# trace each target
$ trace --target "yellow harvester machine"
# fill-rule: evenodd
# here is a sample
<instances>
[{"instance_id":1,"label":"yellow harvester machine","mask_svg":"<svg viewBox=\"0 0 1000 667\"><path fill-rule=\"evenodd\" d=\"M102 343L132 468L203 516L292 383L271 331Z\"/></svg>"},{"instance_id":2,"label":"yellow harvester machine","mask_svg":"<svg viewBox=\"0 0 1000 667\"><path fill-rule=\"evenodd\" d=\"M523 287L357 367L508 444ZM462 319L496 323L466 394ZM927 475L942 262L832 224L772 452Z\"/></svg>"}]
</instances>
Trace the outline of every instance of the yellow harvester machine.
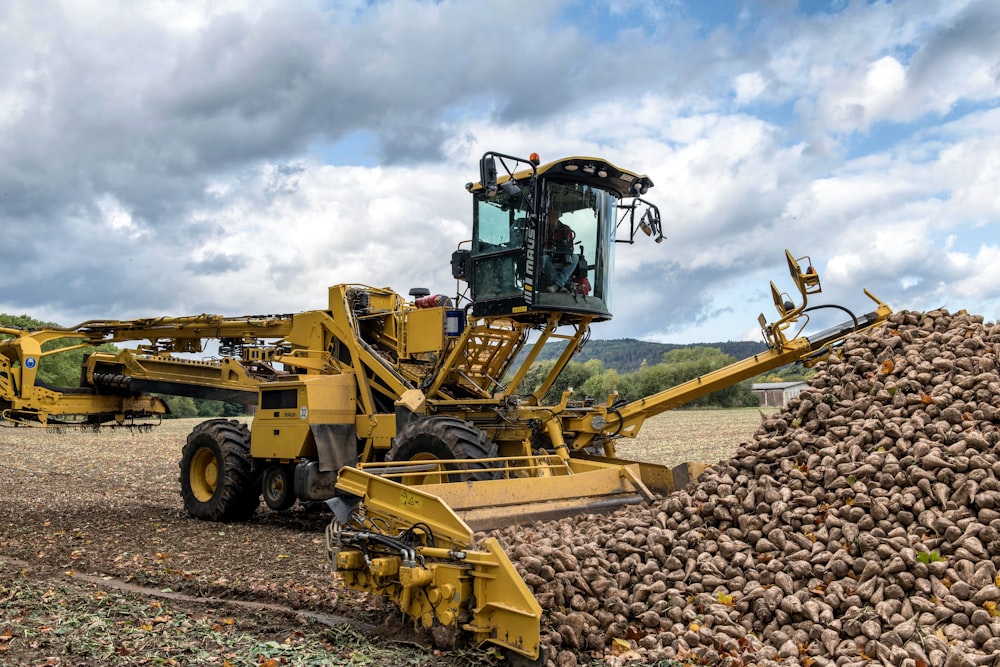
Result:
<instances>
[{"instance_id":1,"label":"yellow harvester machine","mask_svg":"<svg viewBox=\"0 0 1000 667\"><path fill-rule=\"evenodd\" d=\"M821 291L814 268L785 252L800 304L770 285L779 317L772 323L759 319L769 350L664 392L629 403L614 395L589 401L566 391L557 405L542 404L557 377L589 338L591 325L612 317L612 272L616 242L631 243L643 235L663 240L659 209L642 198L653 184L649 178L593 157L571 157L547 163L490 152L480 162L480 182L466 185L473 198L472 240L460 243L450 262L460 288L455 298L412 289L409 297L363 285L333 285L325 309L294 314L238 317L202 316L87 322L69 329L0 329L0 416L9 422L51 425L118 423L166 413L166 405L152 394L169 394L256 404L250 428L237 420L213 419L197 425L182 448L180 482L184 504L194 518L224 521L250 519L263 499L272 510L286 510L298 501L329 501L335 517L327 532L329 558L347 587L389 596L418 624L453 626L529 660L539 658L540 608L495 539L474 542L473 529L609 509L675 490L700 472L693 463L675 469L618 458L616 442L637 434L646 418L779 366L822 359L849 333L881 323L891 310L868 292L877 309L839 327L808 337L800 334L808 319L807 297ZM44 357L73 348L46 345L56 339L73 339L81 346L140 341L138 348L90 354L84 361L79 388L48 387L36 380ZM549 374L532 393L518 391L530 367L549 342L562 342L562 352ZM192 361L208 339L217 341L220 355L209 361ZM551 225L557 216L572 231L555 240Z\"/></svg>"}]
</instances>

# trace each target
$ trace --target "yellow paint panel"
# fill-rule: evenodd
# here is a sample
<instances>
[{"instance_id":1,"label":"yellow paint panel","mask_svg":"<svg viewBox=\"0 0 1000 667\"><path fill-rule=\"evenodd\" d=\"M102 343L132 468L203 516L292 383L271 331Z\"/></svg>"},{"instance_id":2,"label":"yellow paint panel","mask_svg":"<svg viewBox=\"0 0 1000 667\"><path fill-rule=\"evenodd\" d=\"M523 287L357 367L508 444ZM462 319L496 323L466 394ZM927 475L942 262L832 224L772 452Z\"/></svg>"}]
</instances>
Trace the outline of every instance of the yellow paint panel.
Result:
<instances>
[{"instance_id":1,"label":"yellow paint panel","mask_svg":"<svg viewBox=\"0 0 1000 667\"><path fill-rule=\"evenodd\" d=\"M444 346L444 330L445 308L427 308L407 311L405 323L405 353L409 355L428 352L436 352L442 350Z\"/></svg>"},{"instance_id":2,"label":"yellow paint panel","mask_svg":"<svg viewBox=\"0 0 1000 667\"><path fill-rule=\"evenodd\" d=\"M356 381L353 374L340 374L309 377L303 379L305 390L305 405L308 409L307 421L311 423L324 424L352 424L356 418L356 400L357 394Z\"/></svg>"}]
</instances>

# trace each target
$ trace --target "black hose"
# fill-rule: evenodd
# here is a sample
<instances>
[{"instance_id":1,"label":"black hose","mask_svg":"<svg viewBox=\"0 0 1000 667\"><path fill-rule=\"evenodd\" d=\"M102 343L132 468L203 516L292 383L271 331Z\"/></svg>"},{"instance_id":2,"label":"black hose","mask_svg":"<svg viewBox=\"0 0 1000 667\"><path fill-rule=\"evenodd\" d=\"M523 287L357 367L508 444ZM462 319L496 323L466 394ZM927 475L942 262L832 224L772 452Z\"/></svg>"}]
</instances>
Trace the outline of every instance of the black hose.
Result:
<instances>
[{"instance_id":1,"label":"black hose","mask_svg":"<svg viewBox=\"0 0 1000 667\"><path fill-rule=\"evenodd\" d=\"M433 532L429 525L423 522L417 522L411 526L407 530L400 534L399 539L411 546L415 546L416 537L415 529L421 529L427 537L428 547L435 547L434 541L435 543Z\"/></svg>"},{"instance_id":2,"label":"black hose","mask_svg":"<svg viewBox=\"0 0 1000 667\"><path fill-rule=\"evenodd\" d=\"M850 316L855 327L859 326L859 321L853 312L846 307L836 304L822 304L803 309L802 313L803 313L824 308L832 308L842 310Z\"/></svg>"}]
</instances>

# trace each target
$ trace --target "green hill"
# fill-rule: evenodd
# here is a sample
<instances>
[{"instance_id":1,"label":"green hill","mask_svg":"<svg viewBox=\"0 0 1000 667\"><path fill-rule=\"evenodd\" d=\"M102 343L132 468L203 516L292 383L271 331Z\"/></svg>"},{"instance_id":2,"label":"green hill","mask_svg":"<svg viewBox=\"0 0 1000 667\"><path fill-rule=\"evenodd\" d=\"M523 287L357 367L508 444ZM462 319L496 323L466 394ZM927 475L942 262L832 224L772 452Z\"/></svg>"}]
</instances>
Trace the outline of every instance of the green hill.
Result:
<instances>
[{"instance_id":1,"label":"green hill","mask_svg":"<svg viewBox=\"0 0 1000 667\"><path fill-rule=\"evenodd\" d=\"M621 373L635 372L645 364L651 366L661 363L665 352L679 348L702 347L719 348L723 353L739 360L768 349L763 342L745 341L734 341L693 344L688 345L650 342L633 339L620 339L604 340L589 340L581 352L574 356L574 361L584 362L593 359L599 359L603 364L605 369L614 369ZM539 356L539 361L553 360L557 358L565 345L562 342L547 344Z\"/></svg>"}]
</instances>

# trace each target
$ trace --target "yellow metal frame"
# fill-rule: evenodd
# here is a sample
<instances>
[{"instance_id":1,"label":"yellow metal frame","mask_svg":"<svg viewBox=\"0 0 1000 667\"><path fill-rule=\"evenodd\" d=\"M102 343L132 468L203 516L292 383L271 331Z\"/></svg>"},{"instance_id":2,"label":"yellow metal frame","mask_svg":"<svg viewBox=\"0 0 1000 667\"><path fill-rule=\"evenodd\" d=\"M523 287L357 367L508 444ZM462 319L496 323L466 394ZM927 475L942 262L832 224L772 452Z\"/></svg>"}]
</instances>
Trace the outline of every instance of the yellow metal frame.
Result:
<instances>
[{"instance_id":1,"label":"yellow metal frame","mask_svg":"<svg viewBox=\"0 0 1000 667\"><path fill-rule=\"evenodd\" d=\"M474 459L477 466L494 467L504 475L500 478L474 481L441 482L412 485L418 479L455 475L455 469L470 463L470 459L441 460L359 464L358 468L366 473L399 483L404 488L429 492L445 503L473 530L484 530L511 524L553 519L583 512L601 512L625 505L652 500L654 495L645 480L649 479L660 491L675 489L663 486L673 473L666 467L596 457L564 458L552 455ZM340 488L358 496L362 488L348 488L352 469L344 468L341 479L346 486Z\"/></svg>"},{"instance_id":2,"label":"yellow metal frame","mask_svg":"<svg viewBox=\"0 0 1000 667\"><path fill-rule=\"evenodd\" d=\"M330 560L346 585L352 588L392 597L406 614L428 628L436 621L446 625L454 625L465 611L471 617L461 628L472 633L477 643L490 642L535 660L539 657L541 608L494 537L475 545L472 528L459 517L446 500L430 490L440 491L441 486L410 487L354 468L342 468L336 488L361 499L364 530L378 529L385 535L394 536L418 526L425 540L433 536L434 544L414 546L415 561L407 564L399 555L368 559L361 550L339 545L340 535L350 527L332 524L328 534Z\"/></svg>"}]
</instances>

